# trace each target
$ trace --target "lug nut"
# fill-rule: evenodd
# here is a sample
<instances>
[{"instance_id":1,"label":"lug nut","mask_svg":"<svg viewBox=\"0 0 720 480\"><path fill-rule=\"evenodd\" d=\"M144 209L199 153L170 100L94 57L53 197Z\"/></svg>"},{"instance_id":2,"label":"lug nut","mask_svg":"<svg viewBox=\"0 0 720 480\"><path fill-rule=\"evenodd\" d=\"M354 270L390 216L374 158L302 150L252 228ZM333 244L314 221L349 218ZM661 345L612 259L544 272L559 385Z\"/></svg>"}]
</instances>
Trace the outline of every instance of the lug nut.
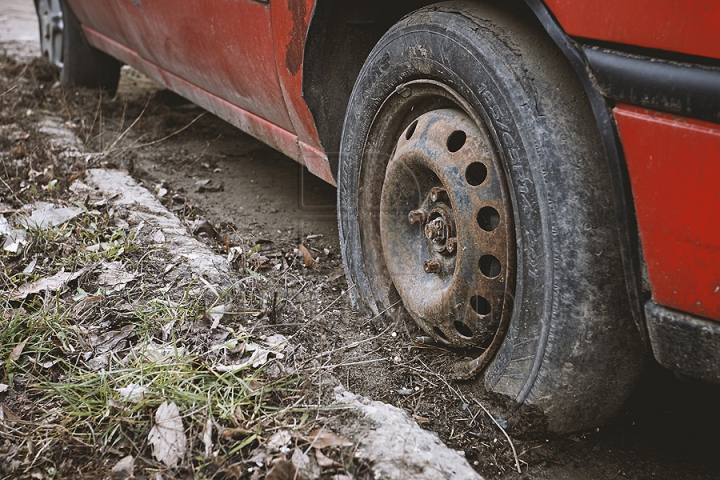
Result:
<instances>
[{"instance_id":1,"label":"lug nut","mask_svg":"<svg viewBox=\"0 0 720 480\"><path fill-rule=\"evenodd\" d=\"M441 272L441 265L439 261L434 259L432 259L424 262L424 271L429 274L431 273L435 273L436 274Z\"/></svg>"},{"instance_id":2,"label":"lug nut","mask_svg":"<svg viewBox=\"0 0 720 480\"><path fill-rule=\"evenodd\" d=\"M448 201L449 199L447 192L444 188L440 187L433 187L430 191L430 197L433 202Z\"/></svg>"},{"instance_id":3,"label":"lug nut","mask_svg":"<svg viewBox=\"0 0 720 480\"><path fill-rule=\"evenodd\" d=\"M427 213L422 209L418 209L409 212L408 217L410 224L421 223L419 224L424 225L427 218Z\"/></svg>"},{"instance_id":4,"label":"lug nut","mask_svg":"<svg viewBox=\"0 0 720 480\"><path fill-rule=\"evenodd\" d=\"M457 239L456 237L452 237L447 239L446 243L445 248L448 253L452 253L456 251L457 245Z\"/></svg>"}]
</instances>

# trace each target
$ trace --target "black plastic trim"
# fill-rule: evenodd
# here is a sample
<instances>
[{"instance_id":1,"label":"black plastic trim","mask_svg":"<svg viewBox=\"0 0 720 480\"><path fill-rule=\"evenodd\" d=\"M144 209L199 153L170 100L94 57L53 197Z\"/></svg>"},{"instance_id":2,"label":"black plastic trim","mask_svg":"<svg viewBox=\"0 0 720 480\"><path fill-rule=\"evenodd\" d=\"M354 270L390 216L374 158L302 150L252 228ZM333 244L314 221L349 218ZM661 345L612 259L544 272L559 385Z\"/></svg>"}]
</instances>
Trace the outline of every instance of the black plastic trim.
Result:
<instances>
[{"instance_id":1,"label":"black plastic trim","mask_svg":"<svg viewBox=\"0 0 720 480\"><path fill-rule=\"evenodd\" d=\"M630 183L622 148L610 107L594 83L581 48L566 34L541 0L525 0L526 4L530 7L544 28L572 65L582 83L591 105L600 133L613 182L615 207L619 228L619 239L632 315L644 343L649 347L644 317L640 269L640 253L637 223Z\"/></svg>"},{"instance_id":2,"label":"black plastic trim","mask_svg":"<svg viewBox=\"0 0 720 480\"><path fill-rule=\"evenodd\" d=\"M647 318L649 337L655 359L663 366L679 374L699 379L707 382L720 383L720 322L707 319L674 310L660 305L652 301L648 301L645 306Z\"/></svg>"},{"instance_id":3,"label":"black plastic trim","mask_svg":"<svg viewBox=\"0 0 720 480\"><path fill-rule=\"evenodd\" d=\"M679 62L663 60L595 47L584 46L583 51L591 68L600 92L605 96L621 102L707 121L720 122L720 68L694 65Z\"/></svg>"}]
</instances>

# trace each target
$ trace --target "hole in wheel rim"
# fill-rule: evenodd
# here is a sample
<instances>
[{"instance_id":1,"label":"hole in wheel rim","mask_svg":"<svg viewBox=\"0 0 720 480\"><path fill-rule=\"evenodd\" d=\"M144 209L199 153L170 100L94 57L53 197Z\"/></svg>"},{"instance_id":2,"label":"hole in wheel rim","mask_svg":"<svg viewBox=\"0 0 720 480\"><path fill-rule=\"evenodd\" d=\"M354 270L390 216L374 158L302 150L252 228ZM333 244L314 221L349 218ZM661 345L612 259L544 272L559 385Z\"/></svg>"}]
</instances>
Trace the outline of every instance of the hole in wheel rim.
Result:
<instances>
[{"instance_id":1,"label":"hole in wheel rim","mask_svg":"<svg viewBox=\"0 0 720 480\"><path fill-rule=\"evenodd\" d=\"M447 337L443 331L438 327L433 327L433 330L434 332L442 341L450 343Z\"/></svg>"},{"instance_id":2,"label":"hole in wheel rim","mask_svg":"<svg viewBox=\"0 0 720 480\"><path fill-rule=\"evenodd\" d=\"M409 126L406 131L405 136L406 140L410 140L412 137L414 133L417 126L417 120L414 120Z\"/></svg>"},{"instance_id":3,"label":"hole in wheel rim","mask_svg":"<svg viewBox=\"0 0 720 480\"><path fill-rule=\"evenodd\" d=\"M464 323L459 321L455 321L454 326L458 334L466 338L472 338L473 334L472 330Z\"/></svg>"},{"instance_id":4,"label":"hole in wheel rim","mask_svg":"<svg viewBox=\"0 0 720 480\"><path fill-rule=\"evenodd\" d=\"M496 209L492 207L482 207L478 213L477 218L477 222L480 227L481 228L486 231L492 231L496 229L499 225L500 221L500 216Z\"/></svg>"},{"instance_id":5,"label":"hole in wheel rim","mask_svg":"<svg viewBox=\"0 0 720 480\"><path fill-rule=\"evenodd\" d=\"M461 130L457 130L450 134L447 140L447 146L448 150L452 153L456 152L462 148L466 142L467 136L465 132Z\"/></svg>"},{"instance_id":6,"label":"hole in wheel rim","mask_svg":"<svg viewBox=\"0 0 720 480\"><path fill-rule=\"evenodd\" d=\"M491 306L488 300L481 296L477 295L471 298L470 301L471 307L477 314L482 315L487 315L492 311Z\"/></svg>"},{"instance_id":7,"label":"hole in wheel rim","mask_svg":"<svg viewBox=\"0 0 720 480\"><path fill-rule=\"evenodd\" d=\"M500 261L496 257L492 255L483 255L479 261L479 267L481 271L486 277L490 278L494 278L498 276L501 272L502 268Z\"/></svg>"},{"instance_id":8,"label":"hole in wheel rim","mask_svg":"<svg viewBox=\"0 0 720 480\"><path fill-rule=\"evenodd\" d=\"M479 162L473 162L467 167L465 175L466 181L472 186L479 186L486 180L487 176L487 167L483 163Z\"/></svg>"}]
</instances>

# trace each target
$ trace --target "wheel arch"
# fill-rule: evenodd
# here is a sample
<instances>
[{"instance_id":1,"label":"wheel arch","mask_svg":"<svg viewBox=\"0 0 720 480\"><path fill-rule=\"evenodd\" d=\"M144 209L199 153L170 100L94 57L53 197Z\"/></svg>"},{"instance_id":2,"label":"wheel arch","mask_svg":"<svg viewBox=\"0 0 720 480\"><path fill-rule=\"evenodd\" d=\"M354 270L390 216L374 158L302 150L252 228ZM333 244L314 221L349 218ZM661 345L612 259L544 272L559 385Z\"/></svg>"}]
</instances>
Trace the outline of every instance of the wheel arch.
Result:
<instances>
[{"instance_id":1,"label":"wheel arch","mask_svg":"<svg viewBox=\"0 0 720 480\"><path fill-rule=\"evenodd\" d=\"M404 0L393 2L378 0L360 0L349 2L338 0L316 0L308 28L304 53L303 76L303 96L314 118L321 142L328 156L333 173L337 173L342 126L349 99L358 74L371 50L389 28L404 16L419 8L437 3L429 0ZM585 57L579 45L566 34L549 9L541 0L516 0L513 11L518 15L530 16L536 20L572 66L585 91L598 127L612 179L615 208L619 227L618 234L628 295L634 320L644 344L648 346L646 323L642 305L644 300L641 282L641 257L636 216L629 178L621 144L609 104L596 87ZM468 3L499 3L498 0L464 0Z\"/></svg>"}]
</instances>

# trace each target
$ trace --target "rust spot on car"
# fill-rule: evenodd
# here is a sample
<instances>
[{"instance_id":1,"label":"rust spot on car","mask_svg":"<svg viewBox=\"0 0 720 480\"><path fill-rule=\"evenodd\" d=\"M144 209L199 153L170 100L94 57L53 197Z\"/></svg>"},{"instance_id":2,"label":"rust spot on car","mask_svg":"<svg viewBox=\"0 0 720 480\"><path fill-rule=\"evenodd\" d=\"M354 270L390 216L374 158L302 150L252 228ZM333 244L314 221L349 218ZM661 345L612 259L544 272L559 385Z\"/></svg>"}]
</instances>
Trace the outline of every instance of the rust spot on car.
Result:
<instances>
[{"instance_id":1,"label":"rust spot on car","mask_svg":"<svg viewBox=\"0 0 720 480\"><path fill-rule=\"evenodd\" d=\"M307 28L305 17L307 12L306 7L305 0L290 0L288 3L288 8L291 13L293 24L290 33L290 40L287 45L286 50L285 64L289 72L294 76L296 75L302 65L304 40Z\"/></svg>"}]
</instances>

